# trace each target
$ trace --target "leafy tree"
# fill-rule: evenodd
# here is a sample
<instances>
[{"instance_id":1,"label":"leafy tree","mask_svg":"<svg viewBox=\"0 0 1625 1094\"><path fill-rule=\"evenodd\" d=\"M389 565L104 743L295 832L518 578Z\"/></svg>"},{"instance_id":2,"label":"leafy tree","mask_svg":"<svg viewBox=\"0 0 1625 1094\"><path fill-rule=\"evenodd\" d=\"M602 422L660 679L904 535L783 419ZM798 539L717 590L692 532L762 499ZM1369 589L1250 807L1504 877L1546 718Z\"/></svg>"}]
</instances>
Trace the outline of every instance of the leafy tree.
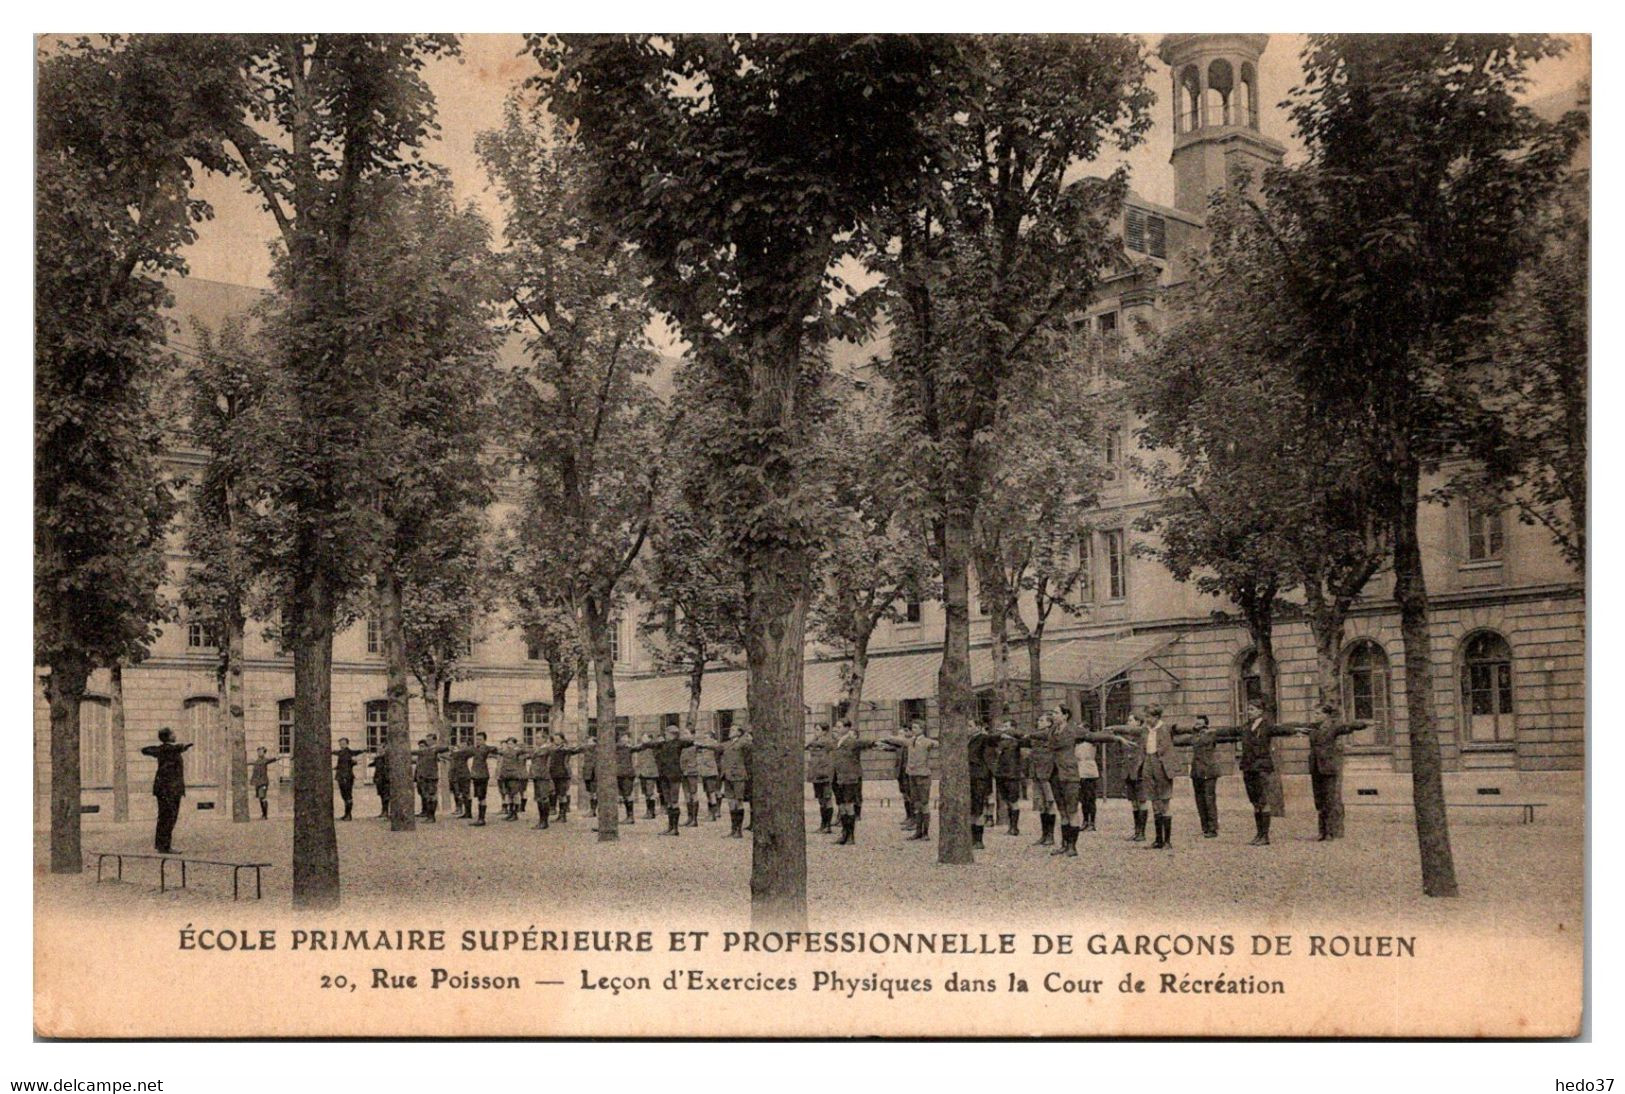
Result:
<instances>
[{"instance_id":1,"label":"leafy tree","mask_svg":"<svg viewBox=\"0 0 1625 1094\"><path fill-rule=\"evenodd\" d=\"M517 421L515 440L524 488L518 531L525 551L547 552L569 577L568 600L578 612L595 676L599 771L614 771L615 661L610 632L624 607L629 576L649 534L667 430L664 409L648 382L657 360L644 332L649 318L638 267L618 237L594 220L578 197L585 187L586 164L578 147L548 126L541 111L509 99L503 129L480 135L478 150L509 211L504 270L514 318L524 329L527 367L515 375L506 403ZM618 839L615 795L601 794L597 805L599 841Z\"/></svg>"},{"instance_id":2,"label":"leafy tree","mask_svg":"<svg viewBox=\"0 0 1625 1094\"><path fill-rule=\"evenodd\" d=\"M352 292L368 276L371 258L356 245L380 182L423 174L420 147L436 127L434 99L421 73L428 60L457 52L454 39L439 35L312 35L207 36L227 55L208 71L230 79L214 99L219 137L277 225L281 247L272 275L278 296L264 326L288 398L282 441L269 468L268 506L256 530L256 562L280 604L295 672L293 900L297 907L336 907L340 896L330 773L332 639L372 576L373 546L387 539L383 517L376 503L380 470L394 450L371 412L387 390L359 335L366 326Z\"/></svg>"},{"instance_id":3,"label":"leafy tree","mask_svg":"<svg viewBox=\"0 0 1625 1094\"><path fill-rule=\"evenodd\" d=\"M487 441L492 431L492 399L498 378L496 290L486 222L471 208L457 206L444 179L413 186L385 178L368 187L368 208L354 245L369 261L349 287L352 351L368 360L377 390L369 406L373 450L379 458L373 490L381 539L371 546L374 596L388 678L389 724L386 750L391 786L411 787L408 673L416 677L436 732L444 734L441 706L447 686L462 675L475 623L494 603L496 583L486 579L493 563L486 545L484 511L494 498ZM391 830L414 828L411 794L390 798Z\"/></svg>"},{"instance_id":4,"label":"leafy tree","mask_svg":"<svg viewBox=\"0 0 1625 1094\"><path fill-rule=\"evenodd\" d=\"M182 381L190 442L205 453L203 465L187 493L184 516L186 550L191 563L180 592L189 620L202 624L214 636L219 654L218 676L232 820L241 823L250 820L243 690L244 636L254 581L247 538L255 507L263 496L257 474L272 438L265 425L275 397L274 380L242 318L232 318L216 334L196 321L192 326L198 352L186 367Z\"/></svg>"},{"instance_id":5,"label":"leafy tree","mask_svg":"<svg viewBox=\"0 0 1625 1094\"><path fill-rule=\"evenodd\" d=\"M145 39L79 39L42 50L37 70L35 184L34 657L48 672L45 689L51 712L50 856L52 873L80 872L80 707L90 672L143 659L165 609L158 589L164 577L163 536L175 505L159 473L160 432L151 401L153 386L168 366L162 310L169 299L161 276L185 272L178 252L195 238L195 224L209 215L208 206L190 195L195 164L214 170L228 166L200 128L200 103L212 89L175 51Z\"/></svg>"},{"instance_id":6,"label":"leafy tree","mask_svg":"<svg viewBox=\"0 0 1625 1094\"><path fill-rule=\"evenodd\" d=\"M1012 696L1010 681L1010 630L1014 628L1028 652L1029 718L1034 724L1042 704L1042 640L1049 621L1057 610L1069 615L1077 611L1074 595L1090 558L1080 539L1106 473L1099 438L1102 420L1113 397L1099 385L1089 342L1053 333L1051 351L1059 366L1048 369L1031 390L1004 401L998 412L973 532L971 554L977 578L980 602L989 619L994 678L992 718L1001 719ZM1033 602L1034 622L1028 625L1021 606L1024 595Z\"/></svg>"},{"instance_id":7,"label":"leafy tree","mask_svg":"<svg viewBox=\"0 0 1625 1094\"><path fill-rule=\"evenodd\" d=\"M568 580L546 550L525 550L526 546L545 548L546 542L537 529L525 536L511 523L500 529L498 558L501 568L501 584L510 602L514 624L519 627L527 643L534 646L547 667L551 694L550 714L559 728L564 724L569 685L577 678L577 664L583 653L577 614L573 609Z\"/></svg>"},{"instance_id":8,"label":"leafy tree","mask_svg":"<svg viewBox=\"0 0 1625 1094\"><path fill-rule=\"evenodd\" d=\"M1024 400L1049 371L1069 365L1052 347L1069 313L1087 301L1116 244L1110 229L1126 186L1122 170L1103 180L1078 174L1108 144L1125 149L1137 143L1149 125L1145 52L1136 39L1113 36L960 38L963 100L936 121L942 168L929 174L884 226L875 264L888 275L894 353L890 366L900 427L916 440L916 461L928 471L946 618L939 698L942 715L942 796L939 862L970 863L967 727L973 704L969 657L968 576L977 515L989 477L1001 404Z\"/></svg>"},{"instance_id":9,"label":"leafy tree","mask_svg":"<svg viewBox=\"0 0 1625 1094\"><path fill-rule=\"evenodd\" d=\"M745 572L747 694L753 733L753 914L760 922L805 923L805 837L803 821L803 660L806 616L820 531L814 524L820 485L811 475L810 437L819 429L825 342L837 332L833 311L844 291L831 266L857 245L853 231L917 174L925 154L923 121L947 98L937 61L952 52L947 40L906 36L771 35L530 38L545 75L537 78L555 113L572 127L594 160L590 202L636 247L651 277L650 298L677 325L709 410L706 435L712 498Z\"/></svg>"},{"instance_id":10,"label":"leafy tree","mask_svg":"<svg viewBox=\"0 0 1625 1094\"><path fill-rule=\"evenodd\" d=\"M689 505L679 483L662 489L637 585L644 611L639 630L646 648L652 652L657 670L685 674L689 692L686 725L690 732L696 730L707 668L714 663L733 663L742 642L743 586L738 561L727 548L714 513ZM676 456L668 461L675 467L684 467L681 445Z\"/></svg>"},{"instance_id":11,"label":"leafy tree","mask_svg":"<svg viewBox=\"0 0 1625 1094\"><path fill-rule=\"evenodd\" d=\"M1158 455L1137 463L1162 502L1137 525L1160 534L1160 540L1137 548L1162 562L1175 577L1238 606L1255 651L1265 707L1277 714L1273 625L1289 592L1299 590L1316 646L1320 701L1341 705L1337 669L1348 611L1387 556L1380 482L1371 472L1374 436L1366 419L1325 415L1300 382L1300 332L1308 318L1280 299L1279 285L1286 272L1271 237L1270 215L1238 188L1216 197L1209 209L1210 251L1195 265L1172 324L1149 340L1130 372L1130 396L1141 418L1140 440Z\"/></svg>"},{"instance_id":12,"label":"leafy tree","mask_svg":"<svg viewBox=\"0 0 1625 1094\"><path fill-rule=\"evenodd\" d=\"M1405 654L1406 704L1423 893L1451 897L1458 891L1443 799L1427 600L1417 529L1422 477L1445 456L1472 447L1461 431L1476 419L1459 411L1471 402L1472 362L1481 352L1481 322L1508 286L1533 243L1527 229L1563 178L1581 121L1577 116L1547 124L1521 103L1530 63L1562 51L1562 43L1542 35L1425 35L1394 36L1316 35L1304 49L1304 81L1289 100L1289 111L1307 154L1297 169L1271 173L1264 188L1289 275L1278 287L1313 324L1301 331L1303 384L1326 414L1371 422L1378 440L1373 446L1385 496Z\"/></svg>"},{"instance_id":13,"label":"leafy tree","mask_svg":"<svg viewBox=\"0 0 1625 1094\"><path fill-rule=\"evenodd\" d=\"M1480 461L1456 483L1456 491L1490 492L1509 499L1521 522L1544 528L1570 565L1582 575L1586 569L1589 355L1589 179L1578 172L1564 183L1530 228L1540 236L1539 251L1521 267L1494 314L1488 337L1488 361L1479 367L1478 410L1482 424L1473 453Z\"/></svg>"},{"instance_id":14,"label":"leafy tree","mask_svg":"<svg viewBox=\"0 0 1625 1094\"><path fill-rule=\"evenodd\" d=\"M920 484L903 455L901 441L892 420L886 395L872 387L841 394L818 439L822 473L830 488L829 508L823 519L827 542L818 562L816 591L808 615L813 638L842 650L851 660L843 672L847 709L855 720L861 704L872 634L882 620L901 621L900 603L910 597L922 600L936 596L934 564L930 556L927 530L920 508Z\"/></svg>"}]
</instances>

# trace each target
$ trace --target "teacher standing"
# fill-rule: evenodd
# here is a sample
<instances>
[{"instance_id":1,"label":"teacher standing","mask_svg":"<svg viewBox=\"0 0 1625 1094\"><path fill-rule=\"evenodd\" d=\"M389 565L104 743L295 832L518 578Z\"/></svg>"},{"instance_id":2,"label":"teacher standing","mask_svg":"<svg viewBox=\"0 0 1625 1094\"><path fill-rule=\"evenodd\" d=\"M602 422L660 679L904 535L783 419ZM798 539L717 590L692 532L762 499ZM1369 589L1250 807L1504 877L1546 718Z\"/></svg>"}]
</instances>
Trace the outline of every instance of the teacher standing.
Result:
<instances>
[{"instance_id":1,"label":"teacher standing","mask_svg":"<svg viewBox=\"0 0 1625 1094\"><path fill-rule=\"evenodd\" d=\"M165 727L158 732L159 743L141 748L142 754L155 758L158 764L153 785L158 810L154 845L157 852L165 854L173 853L172 836L185 792L184 764L182 754L193 746L189 743L176 744L172 729Z\"/></svg>"}]
</instances>

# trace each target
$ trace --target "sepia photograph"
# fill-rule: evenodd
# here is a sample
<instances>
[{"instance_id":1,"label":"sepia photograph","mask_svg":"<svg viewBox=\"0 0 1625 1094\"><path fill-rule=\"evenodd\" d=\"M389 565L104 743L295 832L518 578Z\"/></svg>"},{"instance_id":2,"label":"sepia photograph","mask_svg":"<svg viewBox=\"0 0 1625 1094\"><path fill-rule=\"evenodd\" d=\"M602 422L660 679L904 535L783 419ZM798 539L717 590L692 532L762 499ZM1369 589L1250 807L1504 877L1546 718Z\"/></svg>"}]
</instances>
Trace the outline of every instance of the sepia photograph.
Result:
<instances>
[{"instance_id":1,"label":"sepia photograph","mask_svg":"<svg viewBox=\"0 0 1625 1094\"><path fill-rule=\"evenodd\" d=\"M200 33L33 36L32 1029L36 1038L1578 1038L1587 1017L1591 37L1572 33Z\"/></svg>"}]
</instances>

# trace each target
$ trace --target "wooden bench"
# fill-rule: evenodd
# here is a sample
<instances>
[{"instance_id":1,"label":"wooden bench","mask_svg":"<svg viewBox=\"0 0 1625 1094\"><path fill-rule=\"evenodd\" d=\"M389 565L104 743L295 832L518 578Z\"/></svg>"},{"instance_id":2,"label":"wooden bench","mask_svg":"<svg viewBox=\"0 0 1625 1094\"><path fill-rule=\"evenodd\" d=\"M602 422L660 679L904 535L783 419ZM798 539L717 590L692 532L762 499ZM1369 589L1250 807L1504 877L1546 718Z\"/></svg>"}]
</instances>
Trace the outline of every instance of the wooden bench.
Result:
<instances>
[{"instance_id":1,"label":"wooden bench","mask_svg":"<svg viewBox=\"0 0 1625 1094\"><path fill-rule=\"evenodd\" d=\"M1446 809L1471 808L1516 809L1521 811L1521 824L1530 824L1535 821L1537 809L1546 807L1549 803L1539 802L1482 802L1446 802ZM1412 801L1360 801L1346 802L1345 806L1364 807L1411 807Z\"/></svg>"},{"instance_id":2,"label":"wooden bench","mask_svg":"<svg viewBox=\"0 0 1625 1094\"><path fill-rule=\"evenodd\" d=\"M245 870L253 870L255 878L255 899L262 899L262 870L273 865L267 862L238 862L205 859L152 852L99 851L90 853L97 855L97 883L102 882L105 860L112 858L116 864L116 880L122 881L124 859L156 860L160 862L160 892L167 891L167 866L172 861L179 863L180 882L179 889L187 886L187 868L189 864L226 867L232 869L233 891L233 900L239 900L241 872Z\"/></svg>"}]
</instances>

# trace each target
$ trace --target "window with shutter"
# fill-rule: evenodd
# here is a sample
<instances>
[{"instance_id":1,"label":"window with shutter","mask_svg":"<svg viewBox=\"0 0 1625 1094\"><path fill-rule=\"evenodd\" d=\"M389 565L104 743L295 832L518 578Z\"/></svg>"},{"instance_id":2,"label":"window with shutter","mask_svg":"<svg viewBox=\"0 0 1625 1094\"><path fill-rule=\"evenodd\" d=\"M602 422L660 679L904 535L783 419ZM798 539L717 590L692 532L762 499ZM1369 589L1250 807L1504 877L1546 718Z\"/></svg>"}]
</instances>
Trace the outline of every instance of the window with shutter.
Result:
<instances>
[{"instance_id":1,"label":"window with shutter","mask_svg":"<svg viewBox=\"0 0 1625 1094\"><path fill-rule=\"evenodd\" d=\"M1125 244L1128 249L1142 253L1146 251L1147 218L1144 210L1131 207L1126 210L1125 225Z\"/></svg>"},{"instance_id":2,"label":"window with shutter","mask_svg":"<svg viewBox=\"0 0 1625 1094\"><path fill-rule=\"evenodd\" d=\"M1147 229L1148 251L1153 256L1161 258L1166 257L1166 220L1160 216L1152 215L1147 218Z\"/></svg>"}]
</instances>

